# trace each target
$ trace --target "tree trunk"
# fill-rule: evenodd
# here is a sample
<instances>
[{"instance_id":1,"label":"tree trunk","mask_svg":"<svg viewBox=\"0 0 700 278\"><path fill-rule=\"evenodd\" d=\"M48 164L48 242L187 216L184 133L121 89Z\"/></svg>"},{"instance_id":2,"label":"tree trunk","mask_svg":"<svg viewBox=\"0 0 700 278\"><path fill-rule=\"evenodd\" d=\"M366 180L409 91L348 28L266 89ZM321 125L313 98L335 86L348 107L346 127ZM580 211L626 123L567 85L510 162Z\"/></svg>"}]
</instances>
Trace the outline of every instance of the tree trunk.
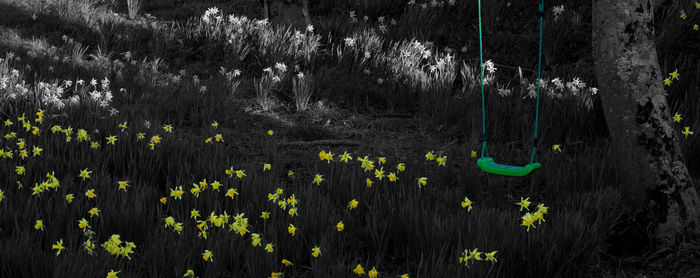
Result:
<instances>
[{"instance_id":1,"label":"tree trunk","mask_svg":"<svg viewBox=\"0 0 700 278\"><path fill-rule=\"evenodd\" d=\"M311 17L310 17L308 0L263 0L261 1L263 12L263 16L273 24L291 26L297 29L305 29L308 25L312 25Z\"/></svg>"},{"instance_id":2,"label":"tree trunk","mask_svg":"<svg viewBox=\"0 0 700 278\"><path fill-rule=\"evenodd\" d=\"M654 238L664 246L673 246L683 235L700 235L700 199L687 170L678 143L679 138L671 125L671 117L662 82L664 74L659 68L654 40L652 0L594 0L592 12L593 27L592 32L594 67L606 120L614 146L616 159L616 171L626 204L635 211L640 211L653 219Z\"/></svg>"}]
</instances>

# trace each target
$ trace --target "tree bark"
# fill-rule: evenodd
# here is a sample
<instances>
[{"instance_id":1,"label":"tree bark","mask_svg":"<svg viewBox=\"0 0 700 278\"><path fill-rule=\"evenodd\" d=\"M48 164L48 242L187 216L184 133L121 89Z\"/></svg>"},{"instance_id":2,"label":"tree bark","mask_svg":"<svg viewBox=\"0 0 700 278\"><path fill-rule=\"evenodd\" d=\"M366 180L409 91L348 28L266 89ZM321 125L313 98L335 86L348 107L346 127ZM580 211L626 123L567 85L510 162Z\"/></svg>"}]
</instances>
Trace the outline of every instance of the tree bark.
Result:
<instances>
[{"instance_id":1,"label":"tree bark","mask_svg":"<svg viewBox=\"0 0 700 278\"><path fill-rule=\"evenodd\" d=\"M616 171L626 204L636 211L640 211L653 219L654 237L662 246L673 246L684 236L700 234L700 198L687 169L678 143L679 139L671 124L671 117L662 82L664 74L659 68L654 40L652 1L648 0L594 0L592 12L593 27L592 32L594 67L606 120L614 146L616 159Z\"/></svg>"}]
</instances>

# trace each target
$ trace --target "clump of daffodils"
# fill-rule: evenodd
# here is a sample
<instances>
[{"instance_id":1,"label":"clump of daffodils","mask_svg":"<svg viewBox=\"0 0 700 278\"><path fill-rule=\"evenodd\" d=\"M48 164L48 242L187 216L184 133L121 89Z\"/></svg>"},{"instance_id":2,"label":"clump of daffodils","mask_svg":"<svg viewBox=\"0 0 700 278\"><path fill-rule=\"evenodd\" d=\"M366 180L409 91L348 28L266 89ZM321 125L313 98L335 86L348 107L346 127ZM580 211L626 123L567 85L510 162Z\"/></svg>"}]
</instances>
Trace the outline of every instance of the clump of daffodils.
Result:
<instances>
[{"instance_id":1,"label":"clump of daffodils","mask_svg":"<svg viewBox=\"0 0 700 278\"><path fill-rule=\"evenodd\" d=\"M133 253L133 249L136 248L135 244L132 242L123 242L120 239L120 235L116 234L112 234L110 239L100 245L106 249L109 253L113 255L125 257L131 259L129 255ZM122 243L126 244L121 246Z\"/></svg>"},{"instance_id":2,"label":"clump of daffodils","mask_svg":"<svg viewBox=\"0 0 700 278\"><path fill-rule=\"evenodd\" d=\"M530 227L535 228L534 223L537 222L541 224L542 220L546 222L543 216L548 213L548 208L543 203L539 203L537 207L537 211L533 213L528 212L520 218L523 220L521 225L527 227L527 231L529 232ZM524 208L529 211L529 204L530 206L529 198L523 199L521 196L521 201L515 204L520 206L520 212Z\"/></svg>"},{"instance_id":3,"label":"clump of daffodils","mask_svg":"<svg viewBox=\"0 0 700 278\"><path fill-rule=\"evenodd\" d=\"M497 251L493 251L488 253L485 253L478 251L478 248L472 249L474 250L465 249L460 257L458 257L459 261L459 263L463 263L465 266L469 267L469 260L481 261L485 260L486 261L490 261L493 263L498 262L494 255L498 252ZM485 259L481 257L482 254L485 255Z\"/></svg>"}]
</instances>

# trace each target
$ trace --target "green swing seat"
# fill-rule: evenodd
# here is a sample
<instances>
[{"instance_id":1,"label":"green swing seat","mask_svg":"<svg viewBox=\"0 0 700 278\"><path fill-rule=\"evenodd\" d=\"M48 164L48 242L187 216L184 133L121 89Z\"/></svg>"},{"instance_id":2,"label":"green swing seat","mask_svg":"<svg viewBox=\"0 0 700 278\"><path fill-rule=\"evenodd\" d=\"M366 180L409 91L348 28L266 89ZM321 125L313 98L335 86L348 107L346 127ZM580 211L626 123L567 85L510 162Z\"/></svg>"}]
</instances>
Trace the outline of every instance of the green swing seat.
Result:
<instances>
[{"instance_id":1,"label":"green swing seat","mask_svg":"<svg viewBox=\"0 0 700 278\"><path fill-rule=\"evenodd\" d=\"M484 172L501 175L508 176L519 176L517 177L525 176L529 174L535 170L541 167L541 163L531 163L523 167L517 166L506 165L497 163L490 157L483 157L477 160L478 167L482 169Z\"/></svg>"},{"instance_id":2,"label":"green swing seat","mask_svg":"<svg viewBox=\"0 0 700 278\"><path fill-rule=\"evenodd\" d=\"M540 168L541 164L535 161L536 148L537 144L537 135L539 115L540 82L537 82L537 98L534 131L534 136L531 159L529 163L525 166L513 166L496 163L493 158L489 156L487 147L486 124L484 86L483 78L484 72L483 53L481 27L481 11L480 0L478 0L479 18L480 61L481 63L481 93L482 115L482 151L481 156L477 162L478 167L485 172L499 175L520 177L525 176ZM542 22L544 18L544 0L540 0L539 5L538 16L540 20L540 35L538 67L538 73L537 77L540 81L541 68L542 46Z\"/></svg>"}]
</instances>

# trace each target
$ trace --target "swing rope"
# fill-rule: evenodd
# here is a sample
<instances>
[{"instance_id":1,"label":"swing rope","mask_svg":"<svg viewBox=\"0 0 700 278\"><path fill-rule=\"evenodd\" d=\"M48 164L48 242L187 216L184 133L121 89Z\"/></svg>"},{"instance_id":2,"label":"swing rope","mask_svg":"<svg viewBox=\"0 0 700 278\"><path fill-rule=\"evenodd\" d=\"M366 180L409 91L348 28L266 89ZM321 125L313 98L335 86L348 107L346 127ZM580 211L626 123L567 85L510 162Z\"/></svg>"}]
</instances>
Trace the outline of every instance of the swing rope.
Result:
<instances>
[{"instance_id":1,"label":"swing rope","mask_svg":"<svg viewBox=\"0 0 700 278\"><path fill-rule=\"evenodd\" d=\"M534 170L541 167L540 163L535 162L539 116L540 84L542 48L542 41L544 10L544 0L540 0L539 5L538 14L540 26L538 67L537 84L537 92L535 126L531 158L529 164L524 167L511 166L495 163L488 153L487 142L485 106L484 79L483 49L481 17L481 9L480 0L478 0L479 34L480 47L481 77L481 93L482 115L482 133L481 137L482 143L481 157L478 162L479 167L486 172L503 175L514 176L523 176L528 174Z\"/></svg>"}]
</instances>

